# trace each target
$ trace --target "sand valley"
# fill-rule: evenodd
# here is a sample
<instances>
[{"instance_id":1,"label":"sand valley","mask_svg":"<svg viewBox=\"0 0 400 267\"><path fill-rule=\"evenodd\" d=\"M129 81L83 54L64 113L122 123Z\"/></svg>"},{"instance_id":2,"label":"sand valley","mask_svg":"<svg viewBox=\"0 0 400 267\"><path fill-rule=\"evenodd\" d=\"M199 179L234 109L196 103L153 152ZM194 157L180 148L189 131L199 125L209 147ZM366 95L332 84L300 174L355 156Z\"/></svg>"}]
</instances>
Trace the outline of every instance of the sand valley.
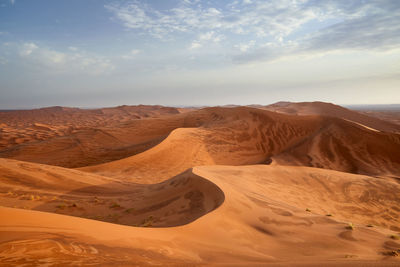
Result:
<instances>
[{"instance_id":1,"label":"sand valley","mask_svg":"<svg viewBox=\"0 0 400 267\"><path fill-rule=\"evenodd\" d=\"M31 110L0 111L0 266L154 266L400 266L400 117L394 113L356 111L325 102L279 102L271 105L192 108L178 108L158 106L121 106L113 108L87 109L56 107Z\"/></svg>"}]
</instances>

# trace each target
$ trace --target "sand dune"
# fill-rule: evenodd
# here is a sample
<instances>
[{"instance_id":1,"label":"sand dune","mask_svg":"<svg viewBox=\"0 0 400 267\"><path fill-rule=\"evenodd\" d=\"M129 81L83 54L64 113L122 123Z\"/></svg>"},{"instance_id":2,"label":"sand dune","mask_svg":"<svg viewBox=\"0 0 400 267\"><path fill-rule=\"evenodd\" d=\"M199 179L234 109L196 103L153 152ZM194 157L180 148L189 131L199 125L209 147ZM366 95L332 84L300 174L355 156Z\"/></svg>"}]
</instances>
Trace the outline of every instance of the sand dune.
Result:
<instances>
[{"instance_id":1,"label":"sand dune","mask_svg":"<svg viewBox=\"0 0 400 267\"><path fill-rule=\"evenodd\" d=\"M216 209L183 226L167 228L130 227L61 215L18 209L0 208L0 212L5 220L0 220L0 258L3 263L14 264L64 263L85 265L94 264L113 264L127 266L133 263L140 265L163 264L191 265L216 264L259 264L274 263L294 265L322 265L375 266L377 259L380 266L395 266L400 262L390 255L400 249L400 243L390 237L399 221L397 209L400 201L394 194L400 190L399 183L369 177L313 168L257 165L237 167L229 166L211 166L197 167L174 178L170 181L188 181L192 190L200 189L203 184L190 182L197 179L207 179L214 187L218 186L225 196L223 203ZM203 199L198 198L206 207L207 197L219 195L218 191L212 192L205 188ZM347 229L349 222L355 223L353 229ZM22 163L6 161L2 165ZM157 189L161 192L170 190L166 187ZM75 176L82 172L72 171ZM371 222L375 227L366 227ZM39 174L44 170L35 170ZM44 169L49 167L39 166Z\"/></svg>"},{"instance_id":2,"label":"sand dune","mask_svg":"<svg viewBox=\"0 0 400 267\"><path fill-rule=\"evenodd\" d=\"M30 110L18 110L0 111L0 120L4 123L10 126L29 126L35 123L38 123L54 125L60 125L65 124L75 126L96 126L105 125L116 122L129 121L134 118L139 119L139 118L156 117L168 114L177 114L181 112L176 108L160 106L148 105L128 106L127 105L109 108L91 109L84 109L64 107L57 106Z\"/></svg>"},{"instance_id":3,"label":"sand dune","mask_svg":"<svg viewBox=\"0 0 400 267\"><path fill-rule=\"evenodd\" d=\"M158 145L140 154L109 163L83 168L81 170L109 176L132 180L142 183L157 182L178 174L188 168L201 165L223 164L230 165L244 165L261 163L270 164L310 166L363 174L396 176L400 176L400 136L393 133L380 133L341 119L318 116L291 116L250 108L238 107L240 108L209 108L197 112L211 114L211 120L207 120L199 128L179 128L172 131L168 137Z\"/></svg>"},{"instance_id":4,"label":"sand dune","mask_svg":"<svg viewBox=\"0 0 400 267\"><path fill-rule=\"evenodd\" d=\"M366 129L364 127L341 120L337 119L319 131L283 152L273 157L275 164L290 165L309 166L336 170L353 173L387 176L394 176L399 177L400 173L400 135L388 133L382 133Z\"/></svg>"},{"instance_id":5,"label":"sand dune","mask_svg":"<svg viewBox=\"0 0 400 267\"><path fill-rule=\"evenodd\" d=\"M178 109L155 106L122 107L92 110L56 107L31 111L0 112L0 221L0 266L64 265L85 266L206 266L210 265L229 266L400 266L400 240L400 138L396 125L326 103L284 103L263 107L214 107L198 109Z\"/></svg>"},{"instance_id":6,"label":"sand dune","mask_svg":"<svg viewBox=\"0 0 400 267\"><path fill-rule=\"evenodd\" d=\"M218 207L224 201L224 194L217 186L198 176L192 176L189 172L155 185L144 185L123 182L113 179L58 167L8 160L0 159L0 173L2 177L0 200L2 205L58 213L135 226L145 226L162 227L182 225L190 222Z\"/></svg>"},{"instance_id":7,"label":"sand dune","mask_svg":"<svg viewBox=\"0 0 400 267\"><path fill-rule=\"evenodd\" d=\"M218 164L241 165L261 163L268 163L271 156L282 151L291 145L295 144L318 129L323 121L318 117L295 117L250 108L241 107L237 108L208 108L197 111L193 114L186 113L188 119L200 118L198 128L178 128L172 131L167 138L158 145L138 155L99 165L81 168L83 170L109 176L127 179L142 183L152 183L162 181L183 171L194 166Z\"/></svg>"},{"instance_id":8,"label":"sand dune","mask_svg":"<svg viewBox=\"0 0 400 267\"><path fill-rule=\"evenodd\" d=\"M51 122L51 126L41 123L36 123L34 117L27 121L27 125L18 126L5 124L0 128L0 142L3 146L0 150L0 156L8 158L67 167L79 167L107 162L133 155L142 152L160 142L171 130L183 125L183 118L177 116L170 120L166 120L162 118L140 120L140 115L146 117L175 114L179 112L162 107L158 111L157 107L151 107L149 112L143 111L135 113L121 113L120 108L99 110L84 110L82 115L73 113L76 117L68 118L69 113L59 115L64 120ZM44 120L48 117L38 115L38 120ZM17 121L19 117L9 116ZM167 113L163 113L163 109L167 109ZM93 113L94 119L89 115Z\"/></svg>"},{"instance_id":9,"label":"sand dune","mask_svg":"<svg viewBox=\"0 0 400 267\"><path fill-rule=\"evenodd\" d=\"M117 159L143 151L158 142L149 136L142 142L127 142L124 133L125 123L136 119L156 117L180 113L179 109L160 106L141 106L122 106L114 108L92 109L85 109L58 107L54 107L30 110L4 111L0 112L0 156L9 158L69 167L74 167L90 165ZM122 134L112 135L121 127ZM59 151L66 151L69 156L65 157Z\"/></svg>"},{"instance_id":10,"label":"sand dune","mask_svg":"<svg viewBox=\"0 0 400 267\"><path fill-rule=\"evenodd\" d=\"M271 111L278 112L286 114L299 115L319 115L340 118L355 122L380 131L393 132L400 132L400 125L396 124L391 121L385 120L375 117L371 116L352 110L330 103L320 102L300 102L296 103L290 102L279 102L274 104L266 106L259 106L259 108L266 109Z\"/></svg>"},{"instance_id":11,"label":"sand dune","mask_svg":"<svg viewBox=\"0 0 400 267\"><path fill-rule=\"evenodd\" d=\"M381 121L376 122L374 118L369 118L372 123L365 123L361 114L342 108L337 112L338 106L325 103L299 103L302 113L321 113L339 117L347 113L347 124L333 117L319 116L292 116L246 107L222 108L206 108L158 118L138 119L117 123L112 123L108 126L88 127L77 130L71 130L68 134L39 141L18 144L0 151L1 157L73 168L91 166L84 170L116 177L132 177L140 182L152 182L164 180L194 166L216 164L241 165L263 163L270 163L273 158L277 164L311 166L364 174L399 176L399 136L385 131L392 124ZM46 131L53 126L41 123L34 123L27 131L31 133ZM358 140L357 135L367 136ZM383 131L371 135L371 131ZM110 108L109 113L117 112ZM316 147L321 147L320 151L316 151ZM148 114L144 111L137 114ZM3 143L8 141L2 137ZM118 113L122 112L117 108Z\"/></svg>"},{"instance_id":12,"label":"sand dune","mask_svg":"<svg viewBox=\"0 0 400 267\"><path fill-rule=\"evenodd\" d=\"M382 110L359 110L359 112L364 114L370 117L374 117L378 118L382 120L388 121L395 124L400 125L400 111L398 110L388 110L390 111Z\"/></svg>"}]
</instances>

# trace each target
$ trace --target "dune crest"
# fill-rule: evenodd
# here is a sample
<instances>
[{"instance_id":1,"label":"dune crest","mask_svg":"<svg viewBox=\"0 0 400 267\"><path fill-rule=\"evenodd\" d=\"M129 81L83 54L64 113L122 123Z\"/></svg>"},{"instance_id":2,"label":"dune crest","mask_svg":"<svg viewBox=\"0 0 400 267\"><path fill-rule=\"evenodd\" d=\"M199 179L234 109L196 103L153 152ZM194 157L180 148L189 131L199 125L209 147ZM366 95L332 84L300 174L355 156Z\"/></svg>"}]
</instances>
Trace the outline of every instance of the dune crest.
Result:
<instances>
[{"instance_id":1,"label":"dune crest","mask_svg":"<svg viewBox=\"0 0 400 267\"><path fill-rule=\"evenodd\" d=\"M212 108L195 111L209 116L201 126L196 128L179 128L172 131L167 138L158 145L142 153L116 161L99 165L81 168L81 170L92 172L108 176L134 180L141 183L161 181L194 166L215 164L222 165L243 165L263 163L268 164L307 166L331 169L353 173L388 176L400 176L400 136L394 133L370 131L364 127L342 119L318 116L291 116L250 108L238 107L240 108Z\"/></svg>"},{"instance_id":2,"label":"dune crest","mask_svg":"<svg viewBox=\"0 0 400 267\"><path fill-rule=\"evenodd\" d=\"M387 255L390 251L400 249L400 243L390 239L389 235L395 233L389 228L398 223L395 212L381 213L383 209L400 204L394 193L400 190L400 184L370 177L312 168L256 165L236 167L230 166L211 166L197 167L190 171L176 177L174 181L182 181L180 177L192 177L201 176L219 187L226 197L220 207L190 223L179 227L157 228L129 227L90 220L34 211L5 208L0 208L0 212L7 219L0 222L2 261L12 264L21 263L22 257L31 264L38 263L47 257L49 262L62 262L67 259L74 263L86 263L91 259L98 264L109 264L114 261L121 265L133 262L145 264L250 264L277 263L291 265L307 265L311 263L322 265L334 261L336 265L367 266L377 260L388 259L379 263L382 266L395 266L399 261ZM45 257L38 255L35 245L48 252ZM352 213L353 230L347 229L350 222L346 218ZM96 252L110 255L107 257L96 257ZM358 202L359 194L363 195L363 202ZM374 223L374 228L367 227L368 223Z\"/></svg>"},{"instance_id":3,"label":"dune crest","mask_svg":"<svg viewBox=\"0 0 400 267\"><path fill-rule=\"evenodd\" d=\"M192 174L190 169L180 175L157 184L144 185L126 182L78 171L51 166L0 159L0 173L2 177L0 200L3 206L15 207L63 214L133 226L152 227L168 227L186 224L219 207L224 202L224 194L217 186L205 179Z\"/></svg>"},{"instance_id":4,"label":"dune crest","mask_svg":"<svg viewBox=\"0 0 400 267\"><path fill-rule=\"evenodd\" d=\"M8 118L17 118L11 129L8 121L0 124L1 157L0 164L0 266L30 265L125 266L139 265L184 266L222 265L293 266L398 266L400 250L400 136L390 123L374 120L367 123L358 114L331 104L317 102L293 104L285 102L273 105L278 112L267 111L264 106L248 107L211 107L199 109L170 109L157 106L121 107L91 111L59 107L35 111L18 125L18 111ZM24 131L15 136L14 127ZM34 121L35 116L46 113L41 119ZM57 120L69 122L61 127ZM88 123L85 116L95 120Z\"/></svg>"},{"instance_id":5,"label":"dune crest","mask_svg":"<svg viewBox=\"0 0 400 267\"><path fill-rule=\"evenodd\" d=\"M272 111L286 114L299 115L317 115L333 117L339 118L355 122L380 131L391 132L400 132L400 125L387 120L382 120L381 118L370 116L364 113L353 110L348 109L341 106L330 103L315 101L317 102L299 102L295 103L291 102L280 102L266 106L258 106L260 108Z\"/></svg>"}]
</instances>

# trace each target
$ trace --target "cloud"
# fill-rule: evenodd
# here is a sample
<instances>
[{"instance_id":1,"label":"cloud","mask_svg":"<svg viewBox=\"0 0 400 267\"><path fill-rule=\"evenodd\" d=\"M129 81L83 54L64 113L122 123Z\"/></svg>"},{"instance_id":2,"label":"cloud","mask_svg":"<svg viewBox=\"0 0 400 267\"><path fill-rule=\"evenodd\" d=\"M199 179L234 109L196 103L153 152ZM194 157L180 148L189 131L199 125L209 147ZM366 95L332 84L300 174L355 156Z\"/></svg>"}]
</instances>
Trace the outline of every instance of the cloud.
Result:
<instances>
[{"instance_id":1,"label":"cloud","mask_svg":"<svg viewBox=\"0 0 400 267\"><path fill-rule=\"evenodd\" d=\"M400 46L400 0L386 0L372 1L356 0L352 1L344 0L273 0L269 1L255 0L240 0L227 3L222 3L216 6L209 2L183 0L171 8L160 10L149 4L145 4L139 1L115 2L104 7L112 14L113 20L121 23L127 29L134 30L140 34L147 35L166 40L175 39L179 35L187 35L187 45L190 50L201 48L213 42L222 42L226 50L231 49L233 62L242 62L258 60L269 60L294 54L327 52L340 49L358 50L363 49L374 49L379 50L390 49Z\"/></svg>"},{"instance_id":2,"label":"cloud","mask_svg":"<svg viewBox=\"0 0 400 267\"><path fill-rule=\"evenodd\" d=\"M376 11L375 13L352 19L346 20L328 27L321 31L316 32L303 39L304 45L304 49L315 51L316 50L322 50L353 49L385 49L398 48L400 44L400 4L395 14L383 11L384 10Z\"/></svg>"},{"instance_id":3,"label":"cloud","mask_svg":"<svg viewBox=\"0 0 400 267\"><path fill-rule=\"evenodd\" d=\"M202 44L197 41L193 41L190 46L189 49L192 49L190 50L196 49L202 47Z\"/></svg>"},{"instance_id":4,"label":"cloud","mask_svg":"<svg viewBox=\"0 0 400 267\"><path fill-rule=\"evenodd\" d=\"M20 50L20 55L23 56L28 56L39 47L36 44L32 43L25 43Z\"/></svg>"},{"instance_id":5,"label":"cloud","mask_svg":"<svg viewBox=\"0 0 400 267\"><path fill-rule=\"evenodd\" d=\"M3 65L7 64L9 61L5 58L1 56L0 57L0 64Z\"/></svg>"},{"instance_id":6,"label":"cloud","mask_svg":"<svg viewBox=\"0 0 400 267\"><path fill-rule=\"evenodd\" d=\"M247 52L250 48L254 47L255 43L256 43L255 40L252 40L247 43L241 43L237 45L234 46L239 49L242 52Z\"/></svg>"},{"instance_id":7,"label":"cloud","mask_svg":"<svg viewBox=\"0 0 400 267\"><path fill-rule=\"evenodd\" d=\"M199 48L207 45L213 43L218 43L225 38L225 36L216 34L216 32L212 31L208 31L210 32L207 32L199 34L197 39L193 41L189 47L191 50Z\"/></svg>"},{"instance_id":8,"label":"cloud","mask_svg":"<svg viewBox=\"0 0 400 267\"><path fill-rule=\"evenodd\" d=\"M128 53L124 55L121 56L121 58L126 59L132 59L136 58L136 56L142 52L142 51L138 49L134 49L132 50Z\"/></svg>"},{"instance_id":9,"label":"cloud","mask_svg":"<svg viewBox=\"0 0 400 267\"><path fill-rule=\"evenodd\" d=\"M184 33L202 30L225 31L239 34L244 32L262 35L286 35L301 24L315 17L310 8L301 13L301 9L292 7L292 1L277 1L268 2L260 1L247 2L240 4L239 3L219 9L215 7L206 6L184 0L180 5L162 12L155 9L148 5L135 1L131 1L124 4L117 2L104 7L113 14L114 19L121 22L126 28L133 29L150 34L155 37L162 38L170 34L178 32ZM287 5L277 4L279 2L285 2ZM268 28L268 32L264 31Z\"/></svg>"},{"instance_id":10,"label":"cloud","mask_svg":"<svg viewBox=\"0 0 400 267\"><path fill-rule=\"evenodd\" d=\"M16 0L10 0L10 2L13 6L15 4Z\"/></svg>"},{"instance_id":11,"label":"cloud","mask_svg":"<svg viewBox=\"0 0 400 267\"><path fill-rule=\"evenodd\" d=\"M34 43L25 43L20 46L19 53L20 56L26 64L32 68L37 68L42 70L46 70L54 72L83 72L94 75L106 74L115 69L115 66L107 59L103 57L90 54L84 51L78 51L78 49L74 49L68 48L69 51L59 51L46 47L40 47Z\"/></svg>"}]
</instances>

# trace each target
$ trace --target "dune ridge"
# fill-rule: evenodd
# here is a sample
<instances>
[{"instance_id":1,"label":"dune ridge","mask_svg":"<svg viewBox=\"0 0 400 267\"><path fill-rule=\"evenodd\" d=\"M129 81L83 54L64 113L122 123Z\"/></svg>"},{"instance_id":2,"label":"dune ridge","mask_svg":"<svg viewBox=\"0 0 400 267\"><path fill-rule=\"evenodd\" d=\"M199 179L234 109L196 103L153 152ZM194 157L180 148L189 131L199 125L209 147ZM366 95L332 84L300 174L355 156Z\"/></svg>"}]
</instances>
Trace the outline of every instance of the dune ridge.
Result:
<instances>
[{"instance_id":1,"label":"dune ridge","mask_svg":"<svg viewBox=\"0 0 400 267\"><path fill-rule=\"evenodd\" d=\"M238 107L240 108L213 108L196 111L209 114L212 120L208 120L199 127L195 128L179 128L174 130L161 143L142 153L113 162L81 168L82 170L125 179L134 179L140 183L161 181L194 166L215 164L224 165L272 164L306 166L316 167L370 175L393 176L398 177L400 173L400 135L393 133L372 131L361 126L345 120L331 117L315 116L293 116L281 114L250 108Z\"/></svg>"},{"instance_id":2,"label":"dune ridge","mask_svg":"<svg viewBox=\"0 0 400 267\"><path fill-rule=\"evenodd\" d=\"M134 124L130 127L125 124L144 118L162 117L182 112L175 108L159 106L150 106L141 105L137 106L121 106L113 108L91 109L84 109L60 107L54 107L30 110L0 111L0 156L15 159L68 167L76 167L96 164L121 158L141 152L158 143L167 132L158 134L154 136L149 135L141 138L138 134L132 138L132 134L126 134L126 128L135 128Z\"/></svg>"},{"instance_id":3,"label":"dune ridge","mask_svg":"<svg viewBox=\"0 0 400 267\"><path fill-rule=\"evenodd\" d=\"M400 125L395 123L391 120L383 120L382 117L368 116L369 114L362 113L355 110L351 110L341 106L330 103L316 101L314 102L279 102L266 106L261 106L257 107L260 108L272 111L286 114L299 115L319 115L340 118L355 122L380 131L391 132L400 132Z\"/></svg>"},{"instance_id":4,"label":"dune ridge","mask_svg":"<svg viewBox=\"0 0 400 267\"><path fill-rule=\"evenodd\" d=\"M224 194L219 188L209 181L198 176L192 175L190 169L176 177L171 178L158 184L143 185L134 183L123 182L105 177L59 167L9 160L0 159L0 171L2 178L0 197L1 205L64 214L133 226L169 227L186 224L215 209L224 201Z\"/></svg>"},{"instance_id":5,"label":"dune ridge","mask_svg":"<svg viewBox=\"0 0 400 267\"><path fill-rule=\"evenodd\" d=\"M390 123L373 120L368 124L356 113L328 103L283 103L274 104L276 111L265 110L265 106L243 107L233 106L196 109L167 109L157 106L122 107L90 111L58 107L36 111L18 126L18 112L8 118L15 118L14 124L30 136L50 132L43 139L11 140L10 125L0 120L0 141L7 148L0 149L0 236L0 266L20 265L139 266L244 266L398 266L400 250L400 136ZM48 112L48 123L34 117ZM62 127L72 127L56 136L51 135ZM95 118L93 122L85 122L86 116ZM69 122L61 126L60 121Z\"/></svg>"},{"instance_id":6,"label":"dune ridge","mask_svg":"<svg viewBox=\"0 0 400 267\"><path fill-rule=\"evenodd\" d=\"M176 177L174 181L179 181L183 178L201 177L218 186L225 196L224 202L216 209L183 226L168 228L155 228L131 227L60 215L19 209L0 208L0 212L8 219L0 221L0 260L8 264L70 261L76 264L109 264L114 261L123 266L133 262L140 265L165 264L187 264L191 265L216 264L279 264L300 265L334 263L335 265L374 266L375 261L386 259L378 263L382 266L394 266L399 263L395 257L389 256L390 252L400 249L400 244L388 236L394 231L390 227L398 224L399 217L395 211L380 212L385 208L399 206L400 200L393 195L400 190L400 184L370 177L314 168L256 165L252 166L209 166L197 167ZM349 213L353 216L354 230L347 229ZM38 253L37 247L41 248L46 254ZM374 223L374 228L367 227L368 223ZM363 201L359 201L359 195L363 195ZM108 257L98 256L105 253ZM326 216L328 212L333 216Z\"/></svg>"}]
</instances>

